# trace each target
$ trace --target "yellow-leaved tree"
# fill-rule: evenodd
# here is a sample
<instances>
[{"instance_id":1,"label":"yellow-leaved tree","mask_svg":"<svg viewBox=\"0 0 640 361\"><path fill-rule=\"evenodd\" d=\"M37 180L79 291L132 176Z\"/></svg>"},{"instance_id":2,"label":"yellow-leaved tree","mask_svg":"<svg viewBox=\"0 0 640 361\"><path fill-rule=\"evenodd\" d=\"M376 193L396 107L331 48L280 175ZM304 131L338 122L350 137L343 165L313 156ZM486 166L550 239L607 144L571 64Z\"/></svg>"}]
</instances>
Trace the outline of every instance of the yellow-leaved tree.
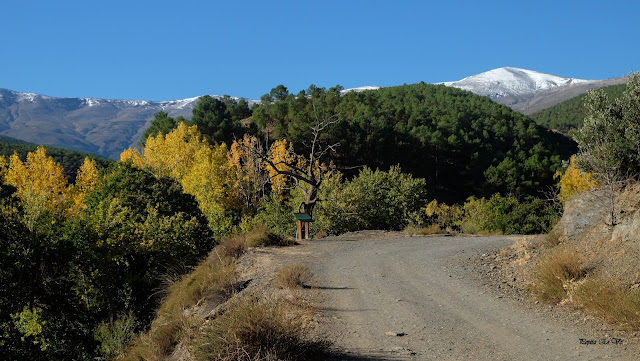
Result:
<instances>
[{"instance_id":1,"label":"yellow-leaved tree","mask_svg":"<svg viewBox=\"0 0 640 361\"><path fill-rule=\"evenodd\" d=\"M80 216L82 211L85 207L84 200L86 194L92 190L93 190L100 180L100 177L96 161L86 157L83 163L80 167L77 172L75 185L69 188L69 197L71 204L66 212L71 216Z\"/></svg>"},{"instance_id":2,"label":"yellow-leaved tree","mask_svg":"<svg viewBox=\"0 0 640 361\"><path fill-rule=\"evenodd\" d=\"M592 174L581 171L576 164L576 158L574 154L570 159L570 164L567 168L564 173L559 171L554 175L554 179L559 179L557 186L559 192L557 198L564 203L570 198L576 195L589 190L595 187L598 183L592 178Z\"/></svg>"},{"instance_id":3,"label":"yellow-leaved tree","mask_svg":"<svg viewBox=\"0 0 640 361\"><path fill-rule=\"evenodd\" d=\"M188 126L181 122L178 127L165 135L149 136L141 153L134 149L127 149L121 155L121 161L131 161L133 165L139 168L149 168L156 177L171 177L180 182L185 192L194 196L200 208L209 221L211 228L220 233L227 231L231 225L231 221L226 213L233 202L228 198L231 193L228 189L230 184L229 170L226 145L222 143L211 146L202 136L196 126Z\"/></svg>"},{"instance_id":4,"label":"yellow-leaved tree","mask_svg":"<svg viewBox=\"0 0 640 361\"><path fill-rule=\"evenodd\" d=\"M282 139L274 142L268 152L268 157L271 162L266 165L270 178L272 191L281 196L287 184L288 178L283 172L288 170L289 168L288 164L296 164L300 169L304 169L304 165L299 163L304 162L304 160L300 160L293 150L292 144L288 143L286 139Z\"/></svg>"},{"instance_id":5,"label":"yellow-leaved tree","mask_svg":"<svg viewBox=\"0 0 640 361\"><path fill-rule=\"evenodd\" d=\"M4 180L4 177L6 173L7 167L7 162L5 157L4 156L0 156L0 180Z\"/></svg>"},{"instance_id":6,"label":"yellow-leaved tree","mask_svg":"<svg viewBox=\"0 0 640 361\"><path fill-rule=\"evenodd\" d=\"M204 140L196 125L189 127L182 121L177 128L165 135L159 134L154 137L148 137L143 151L144 164L150 167L157 177L167 176L178 180L182 179L193 166L196 159L195 154L203 147L209 147L208 141Z\"/></svg>"},{"instance_id":7,"label":"yellow-leaved tree","mask_svg":"<svg viewBox=\"0 0 640 361\"><path fill-rule=\"evenodd\" d=\"M232 143L228 154L228 158L230 174L233 183L231 189L234 193L233 198L239 203L237 206L243 215L254 215L258 208L265 194L265 187L269 180L269 172L267 172L265 163L259 156L263 151L262 145L256 137L245 134L243 138Z\"/></svg>"},{"instance_id":8,"label":"yellow-leaved tree","mask_svg":"<svg viewBox=\"0 0 640 361\"><path fill-rule=\"evenodd\" d=\"M64 173L63 167L53 160L53 158L47 156L44 147L40 146L35 153L28 152L25 163L21 161L17 153L14 153L10 158L5 177L5 182L16 187L16 194L23 202L28 225L32 226L34 221L42 211L65 211L67 207L68 195L68 183Z\"/></svg>"},{"instance_id":9,"label":"yellow-leaved tree","mask_svg":"<svg viewBox=\"0 0 640 361\"><path fill-rule=\"evenodd\" d=\"M231 181L227 159L227 151L225 143L221 143L211 147L203 145L194 155L195 159L191 167L185 174L183 178L179 180L183 187L185 192L193 195L198 203L200 208L209 221L210 227L218 234L223 234L230 230L232 225L232 219L228 216L228 212L236 202L232 198L233 192L229 191Z\"/></svg>"}]
</instances>

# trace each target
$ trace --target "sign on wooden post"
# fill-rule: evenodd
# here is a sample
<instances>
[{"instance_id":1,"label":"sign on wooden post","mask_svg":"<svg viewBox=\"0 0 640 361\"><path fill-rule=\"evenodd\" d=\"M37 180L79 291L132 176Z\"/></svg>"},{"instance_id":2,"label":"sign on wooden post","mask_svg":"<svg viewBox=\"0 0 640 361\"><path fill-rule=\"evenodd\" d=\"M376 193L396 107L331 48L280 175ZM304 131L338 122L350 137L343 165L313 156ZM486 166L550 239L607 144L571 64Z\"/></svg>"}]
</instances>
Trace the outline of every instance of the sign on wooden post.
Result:
<instances>
[{"instance_id":1,"label":"sign on wooden post","mask_svg":"<svg viewBox=\"0 0 640 361\"><path fill-rule=\"evenodd\" d=\"M310 215L306 213L293 213L297 219L298 230L297 232L296 239L300 240L303 239L309 239L309 223L314 221ZM303 234L304 231L304 236Z\"/></svg>"}]
</instances>

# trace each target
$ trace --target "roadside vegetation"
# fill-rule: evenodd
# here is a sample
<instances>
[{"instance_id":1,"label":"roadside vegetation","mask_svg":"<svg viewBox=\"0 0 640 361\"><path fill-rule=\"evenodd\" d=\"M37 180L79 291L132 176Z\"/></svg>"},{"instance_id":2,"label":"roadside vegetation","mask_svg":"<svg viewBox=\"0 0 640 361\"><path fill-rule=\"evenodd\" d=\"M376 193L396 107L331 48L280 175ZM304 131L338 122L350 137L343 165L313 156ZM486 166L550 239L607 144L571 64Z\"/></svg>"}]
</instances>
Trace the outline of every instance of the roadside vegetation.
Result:
<instances>
[{"instance_id":1,"label":"roadside vegetation","mask_svg":"<svg viewBox=\"0 0 640 361\"><path fill-rule=\"evenodd\" d=\"M528 287L538 298L547 302L572 306L594 317L598 317L621 329L640 330L640 273L636 265L640 262L640 247L638 242L640 191L640 160L637 150L640 139L640 130L638 126L640 97L640 72L630 76L623 94L610 100L604 90L592 91L585 98L586 113L583 124L574 134L580 151L570 161L566 170L558 173L558 199L564 207L564 216L549 233L532 242L521 242L501 252L505 267L513 272L509 277L526 278L529 282Z\"/></svg>"}]
</instances>

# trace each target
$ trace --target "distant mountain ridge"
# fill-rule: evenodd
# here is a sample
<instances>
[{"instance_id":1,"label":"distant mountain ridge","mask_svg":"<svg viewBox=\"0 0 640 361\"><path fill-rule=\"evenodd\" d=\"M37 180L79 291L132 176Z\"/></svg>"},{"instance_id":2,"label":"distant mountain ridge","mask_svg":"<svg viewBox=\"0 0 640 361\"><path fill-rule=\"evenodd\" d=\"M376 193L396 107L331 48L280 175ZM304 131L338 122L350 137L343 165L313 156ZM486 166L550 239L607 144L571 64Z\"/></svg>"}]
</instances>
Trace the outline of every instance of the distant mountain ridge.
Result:
<instances>
[{"instance_id":1,"label":"distant mountain ridge","mask_svg":"<svg viewBox=\"0 0 640 361\"><path fill-rule=\"evenodd\" d=\"M525 114L531 114L587 92L588 90L595 89L610 85L626 83L626 77L597 80L570 78L523 69L511 67L503 67L468 77L458 81L446 82L442 84L470 91L478 95L487 96L498 103L506 105L515 110Z\"/></svg>"},{"instance_id":2,"label":"distant mountain ridge","mask_svg":"<svg viewBox=\"0 0 640 361\"><path fill-rule=\"evenodd\" d=\"M135 145L155 114L163 110L173 117L182 116L189 118L199 97L178 100L160 101L99 99L95 98L60 98L32 93L23 93L0 88L0 134L38 144L48 145L97 154L105 157L117 159L122 150ZM249 104L255 104L256 100L248 100Z\"/></svg>"},{"instance_id":3,"label":"distant mountain ridge","mask_svg":"<svg viewBox=\"0 0 640 361\"><path fill-rule=\"evenodd\" d=\"M155 114L160 111L166 112L172 117L182 116L189 119L199 97L165 101L126 100L91 98L62 98L30 93L24 93L0 88L0 134L33 143L97 154L107 158L118 159L122 150L136 145ZM615 78L603 80L588 80L562 77L513 67L507 67L492 70L456 81L446 82L442 84L467 90L479 95L487 96L496 102L510 107L525 114L531 114L587 92L588 90L625 82L627 78ZM363 86L343 90L342 93L375 90L381 88L376 86ZM260 101L251 99L232 97L247 100L250 106Z\"/></svg>"}]
</instances>

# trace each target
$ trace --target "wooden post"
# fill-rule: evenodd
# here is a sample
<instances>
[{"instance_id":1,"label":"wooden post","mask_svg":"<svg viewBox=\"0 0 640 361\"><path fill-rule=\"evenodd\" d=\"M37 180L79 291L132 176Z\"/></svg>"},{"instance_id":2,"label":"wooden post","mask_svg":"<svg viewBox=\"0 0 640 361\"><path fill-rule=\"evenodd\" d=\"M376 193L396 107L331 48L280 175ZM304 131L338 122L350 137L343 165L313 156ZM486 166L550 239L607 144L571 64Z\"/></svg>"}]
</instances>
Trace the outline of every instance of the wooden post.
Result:
<instances>
[{"instance_id":1,"label":"wooden post","mask_svg":"<svg viewBox=\"0 0 640 361\"><path fill-rule=\"evenodd\" d=\"M305 239L309 239L309 226L310 222L305 222Z\"/></svg>"},{"instance_id":2,"label":"wooden post","mask_svg":"<svg viewBox=\"0 0 640 361\"><path fill-rule=\"evenodd\" d=\"M297 239L300 240L302 239L302 221L298 221L298 226Z\"/></svg>"}]
</instances>

